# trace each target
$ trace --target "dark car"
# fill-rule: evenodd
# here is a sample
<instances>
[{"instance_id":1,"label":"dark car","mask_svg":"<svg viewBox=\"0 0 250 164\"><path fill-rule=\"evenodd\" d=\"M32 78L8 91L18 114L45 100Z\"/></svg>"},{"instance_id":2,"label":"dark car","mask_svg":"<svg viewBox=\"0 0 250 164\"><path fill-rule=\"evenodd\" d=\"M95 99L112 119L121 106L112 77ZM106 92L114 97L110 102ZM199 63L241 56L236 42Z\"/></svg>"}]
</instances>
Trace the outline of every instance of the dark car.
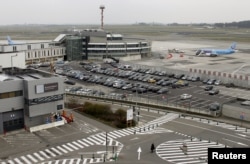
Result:
<instances>
[{"instance_id":1,"label":"dark car","mask_svg":"<svg viewBox=\"0 0 250 164\"><path fill-rule=\"evenodd\" d=\"M209 91L209 95L214 95L219 94L219 89L214 89Z\"/></svg>"},{"instance_id":2,"label":"dark car","mask_svg":"<svg viewBox=\"0 0 250 164\"><path fill-rule=\"evenodd\" d=\"M213 89L213 86L209 86L209 85L204 88L205 91L209 91Z\"/></svg>"},{"instance_id":3,"label":"dark car","mask_svg":"<svg viewBox=\"0 0 250 164\"><path fill-rule=\"evenodd\" d=\"M236 86L232 83L227 83L225 86L229 88L232 87Z\"/></svg>"},{"instance_id":4,"label":"dark car","mask_svg":"<svg viewBox=\"0 0 250 164\"><path fill-rule=\"evenodd\" d=\"M191 81L195 82L196 81L200 81L200 77L192 77L192 80Z\"/></svg>"},{"instance_id":5,"label":"dark car","mask_svg":"<svg viewBox=\"0 0 250 164\"><path fill-rule=\"evenodd\" d=\"M215 79L211 79L206 83L209 85L213 85L214 84L216 80Z\"/></svg>"},{"instance_id":6,"label":"dark car","mask_svg":"<svg viewBox=\"0 0 250 164\"><path fill-rule=\"evenodd\" d=\"M208 84L207 83L209 80L210 79L205 79L201 82L204 84Z\"/></svg>"},{"instance_id":7,"label":"dark car","mask_svg":"<svg viewBox=\"0 0 250 164\"><path fill-rule=\"evenodd\" d=\"M162 88L156 92L159 94L167 93L168 92L168 88Z\"/></svg>"},{"instance_id":8,"label":"dark car","mask_svg":"<svg viewBox=\"0 0 250 164\"><path fill-rule=\"evenodd\" d=\"M75 85L76 83L74 81L70 80L67 80L63 82L70 85Z\"/></svg>"},{"instance_id":9,"label":"dark car","mask_svg":"<svg viewBox=\"0 0 250 164\"><path fill-rule=\"evenodd\" d=\"M209 105L209 110L212 111L216 111L220 110L220 104L216 102Z\"/></svg>"}]
</instances>

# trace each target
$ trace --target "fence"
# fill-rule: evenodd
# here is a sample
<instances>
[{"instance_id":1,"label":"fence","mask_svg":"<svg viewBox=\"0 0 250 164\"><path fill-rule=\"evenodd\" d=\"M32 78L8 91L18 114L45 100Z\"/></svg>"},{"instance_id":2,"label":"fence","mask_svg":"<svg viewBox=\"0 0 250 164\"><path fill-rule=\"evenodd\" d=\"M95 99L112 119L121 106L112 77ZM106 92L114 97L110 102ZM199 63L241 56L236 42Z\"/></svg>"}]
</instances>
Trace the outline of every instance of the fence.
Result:
<instances>
[{"instance_id":1,"label":"fence","mask_svg":"<svg viewBox=\"0 0 250 164\"><path fill-rule=\"evenodd\" d=\"M70 96L74 97L83 98L90 100L98 101L107 102L114 104L130 106L145 107L149 109L152 108L163 111L170 111L186 113L190 113L208 116L219 116L219 114L215 114L208 109L196 108L192 108L191 104L189 103L185 104L178 102L172 103L168 102L168 98L160 98L160 96L158 96L155 100L151 97L144 97L143 95L139 94L134 95L130 95L125 98L123 98L119 95L115 96L103 95L101 96L89 94L82 94L74 92L65 92L66 96ZM66 100L66 104L68 100Z\"/></svg>"}]
</instances>

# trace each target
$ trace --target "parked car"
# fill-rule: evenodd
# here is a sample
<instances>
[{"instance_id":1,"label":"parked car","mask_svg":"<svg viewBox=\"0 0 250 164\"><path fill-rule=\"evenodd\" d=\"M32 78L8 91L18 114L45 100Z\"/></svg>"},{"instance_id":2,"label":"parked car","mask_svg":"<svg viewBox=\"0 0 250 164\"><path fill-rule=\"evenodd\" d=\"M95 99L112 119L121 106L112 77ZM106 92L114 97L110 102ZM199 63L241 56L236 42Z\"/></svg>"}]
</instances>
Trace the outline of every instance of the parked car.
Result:
<instances>
[{"instance_id":1,"label":"parked car","mask_svg":"<svg viewBox=\"0 0 250 164\"><path fill-rule=\"evenodd\" d=\"M195 82L196 81L200 81L200 77L199 77L195 76L197 77L192 77L192 81Z\"/></svg>"},{"instance_id":2,"label":"parked car","mask_svg":"<svg viewBox=\"0 0 250 164\"><path fill-rule=\"evenodd\" d=\"M209 105L209 110L212 111L216 111L220 110L220 104L217 102L215 102Z\"/></svg>"},{"instance_id":3,"label":"parked car","mask_svg":"<svg viewBox=\"0 0 250 164\"><path fill-rule=\"evenodd\" d=\"M215 79L211 79L206 83L209 85L213 85L214 84L216 80Z\"/></svg>"},{"instance_id":4,"label":"parked car","mask_svg":"<svg viewBox=\"0 0 250 164\"><path fill-rule=\"evenodd\" d=\"M219 94L219 89L214 89L209 91L209 95L214 95Z\"/></svg>"},{"instance_id":5,"label":"parked car","mask_svg":"<svg viewBox=\"0 0 250 164\"><path fill-rule=\"evenodd\" d=\"M181 101L182 100L188 99L192 98L192 95L190 94L185 94L187 93L183 94L180 96Z\"/></svg>"},{"instance_id":6,"label":"parked car","mask_svg":"<svg viewBox=\"0 0 250 164\"><path fill-rule=\"evenodd\" d=\"M232 87L236 86L232 83L227 83L225 86L229 88Z\"/></svg>"},{"instance_id":7,"label":"parked car","mask_svg":"<svg viewBox=\"0 0 250 164\"><path fill-rule=\"evenodd\" d=\"M202 82L203 84L207 84L207 82L211 79L204 79Z\"/></svg>"},{"instance_id":8,"label":"parked car","mask_svg":"<svg viewBox=\"0 0 250 164\"><path fill-rule=\"evenodd\" d=\"M207 85L204 89L205 91L209 91L213 89L213 86Z\"/></svg>"},{"instance_id":9,"label":"parked car","mask_svg":"<svg viewBox=\"0 0 250 164\"><path fill-rule=\"evenodd\" d=\"M67 80L63 82L70 85L75 85L76 83L74 81L70 80Z\"/></svg>"},{"instance_id":10,"label":"parked car","mask_svg":"<svg viewBox=\"0 0 250 164\"><path fill-rule=\"evenodd\" d=\"M216 85L220 85L221 81L222 80L216 80L214 84Z\"/></svg>"},{"instance_id":11,"label":"parked car","mask_svg":"<svg viewBox=\"0 0 250 164\"><path fill-rule=\"evenodd\" d=\"M241 105L250 106L250 100L246 100L246 101L241 102Z\"/></svg>"},{"instance_id":12,"label":"parked car","mask_svg":"<svg viewBox=\"0 0 250 164\"><path fill-rule=\"evenodd\" d=\"M168 92L168 88L162 88L156 92L159 94L167 93Z\"/></svg>"},{"instance_id":13,"label":"parked car","mask_svg":"<svg viewBox=\"0 0 250 164\"><path fill-rule=\"evenodd\" d=\"M151 83L155 83L157 81L155 79L151 78L147 80L149 81L147 82Z\"/></svg>"}]
</instances>

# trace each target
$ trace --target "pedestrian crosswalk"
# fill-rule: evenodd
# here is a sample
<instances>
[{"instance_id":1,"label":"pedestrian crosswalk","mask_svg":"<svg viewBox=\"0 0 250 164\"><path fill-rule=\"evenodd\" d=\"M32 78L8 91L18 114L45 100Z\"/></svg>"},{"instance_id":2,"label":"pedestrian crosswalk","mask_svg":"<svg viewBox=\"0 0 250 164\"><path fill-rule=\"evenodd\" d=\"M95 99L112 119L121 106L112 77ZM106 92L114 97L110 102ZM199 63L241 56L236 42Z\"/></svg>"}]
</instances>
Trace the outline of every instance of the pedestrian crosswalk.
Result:
<instances>
[{"instance_id":1,"label":"pedestrian crosswalk","mask_svg":"<svg viewBox=\"0 0 250 164\"><path fill-rule=\"evenodd\" d=\"M181 118L183 118L199 122L204 123L211 125L216 126L223 128L230 129L228 130L233 130L237 132L245 133L250 134L250 129L249 129L235 125L233 125L222 122L206 119L194 117L188 116L181 116Z\"/></svg>"},{"instance_id":2,"label":"pedestrian crosswalk","mask_svg":"<svg viewBox=\"0 0 250 164\"><path fill-rule=\"evenodd\" d=\"M123 147L123 144L117 141L117 139L126 136L133 134L140 129L145 129L144 131L142 130L141 133L145 132L146 133L154 129L152 128L144 128L147 127L157 127L162 124L172 120L178 117L179 116L178 114L168 113L168 114L147 123L138 127L129 128L118 130L113 131L106 134L106 132L98 133L85 138L62 144L62 145L55 146L51 147L32 153L20 156L21 157L14 157L13 159L9 159L3 162L0 163L3 164L25 164L42 163L47 161L52 160L56 157L64 155L71 152L78 151L87 147L93 146L94 145L98 145L117 146L117 154L118 156ZM79 161L79 158L74 160Z\"/></svg>"},{"instance_id":3,"label":"pedestrian crosswalk","mask_svg":"<svg viewBox=\"0 0 250 164\"><path fill-rule=\"evenodd\" d=\"M82 159L78 158L74 158L72 159L68 159L56 160L47 162L43 162L40 164L80 164L95 163L99 163L104 162L103 159L104 158L86 158Z\"/></svg>"},{"instance_id":4,"label":"pedestrian crosswalk","mask_svg":"<svg viewBox=\"0 0 250 164\"><path fill-rule=\"evenodd\" d=\"M171 163L176 164L184 164L207 163L207 154L208 148L220 148L225 147L225 145L205 140L201 140L196 138L195 138L190 139L183 140L183 139L178 140L174 140L168 141L159 145L156 149L156 152L159 157ZM187 151L186 151L182 148L184 143L187 145Z\"/></svg>"}]
</instances>

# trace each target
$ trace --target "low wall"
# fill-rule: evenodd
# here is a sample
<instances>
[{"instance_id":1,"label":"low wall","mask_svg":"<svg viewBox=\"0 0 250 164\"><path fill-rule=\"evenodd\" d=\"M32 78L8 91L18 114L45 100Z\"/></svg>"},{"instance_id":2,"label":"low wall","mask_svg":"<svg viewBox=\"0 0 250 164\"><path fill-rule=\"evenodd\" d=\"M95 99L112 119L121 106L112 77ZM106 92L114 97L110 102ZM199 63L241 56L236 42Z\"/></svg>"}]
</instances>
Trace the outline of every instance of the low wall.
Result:
<instances>
[{"instance_id":1,"label":"low wall","mask_svg":"<svg viewBox=\"0 0 250 164\"><path fill-rule=\"evenodd\" d=\"M47 129L54 127L60 126L65 124L65 120L63 118L63 120L50 123L40 125L32 127L29 128L30 133L31 132L34 132L42 130Z\"/></svg>"},{"instance_id":2,"label":"low wall","mask_svg":"<svg viewBox=\"0 0 250 164\"><path fill-rule=\"evenodd\" d=\"M240 120L249 121L250 121L250 117L246 117L250 115L250 109L242 108L230 105L224 104L223 107L222 111L222 115L228 117Z\"/></svg>"}]
</instances>

